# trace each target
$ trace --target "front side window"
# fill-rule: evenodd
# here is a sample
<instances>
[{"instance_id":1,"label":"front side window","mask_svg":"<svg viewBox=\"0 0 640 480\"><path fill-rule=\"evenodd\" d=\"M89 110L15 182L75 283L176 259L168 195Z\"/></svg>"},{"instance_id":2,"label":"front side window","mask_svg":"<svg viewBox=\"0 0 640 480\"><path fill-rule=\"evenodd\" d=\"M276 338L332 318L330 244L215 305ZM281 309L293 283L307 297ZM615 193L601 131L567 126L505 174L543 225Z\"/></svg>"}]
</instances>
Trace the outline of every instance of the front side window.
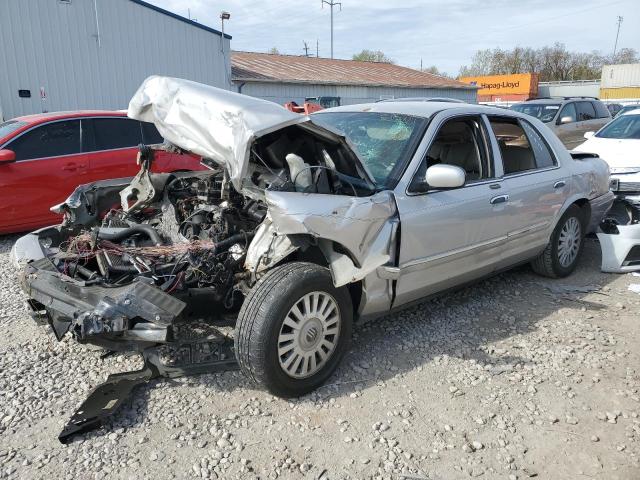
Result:
<instances>
[{"instance_id":1,"label":"front side window","mask_svg":"<svg viewBox=\"0 0 640 480\"><path fill-rule=\"evenodd\" d=\"M80 120L69 120L50 123L37 127L25 133L9 143L5 148L15 151L17 161L77 154L81 152L80 129Z\"/></svg>"},{"instance_id":2,"label":"front side window","mask_svg":"<svg viewBox=\"0 0 640 480\"><path fill-rule=\"evenodd\" d=\"M587 101L577 102L578 121L586 121L595 119L596 115L595 110L592 103Z\"/></svg>"},{"instance_id":3,"label":"front side window","mask_svg":"<svg viewBox=\"0 0 640 480\"><path fill-rule=\"evenodd\" d=\"M365 166L371 174L378 188L393 188L397 182L414 152L420 138L426 119L409 115L374 112L333 112L323 113L313 114L313 121L320 125L327 126L342 133L351 142Z\"/></svg>"},{"instance_id":4,"label":"front side window","mask_svg":"<svg viewBox=\"0 0 640 480\"><path fill-rule=\"evenodd\" d=\"M555 158L540 133L528 123L514 118L498 117L490 117L490 123L499 145L503 163L504 174L509 175L552 166L556 164Z\"/></svg>"},{"instance_id":5,"label":"front side window","mask_svg":"<svg viewBox=\"0 0 640 480\"><path fill-rule=\"evenodd\" d=\"M560 114L559 119L562 124L573 123L577 121L577 113L575 103L567 103L563 108Z\"/></svg>"},{"instance_id":6,"label":"front side window","mask_svg":"<svg viewBox=\"0 0 640 480\"><path fill-rule=\"evenodd\" d=\"M95 139L93 151L109 150L135 147L142 143L142 128L140 122L126 118L93 118L94 139Z\"/></svg>"},{"instance_id":7,"label":"front side window","mask_svg":"<svg viewBox=\"0 0 640 480\"><path fill-rule=\"evenodd\" d=\"M465 172L466 184L492 177L486 144L486 137L481 118L473 116L453 119L446 122L438 131L412 181L409 191L413 193L425 193L429 187L426 183L426 170L433 165L440 164L446 164L461 167Z\"/></svg>"},{"instance_id":8,"label":"front side window","mask_svg":"<svg viewBox=\"0 0 640 480\"><path fill-rule=\"evenodd\" d=\"M555 117L560 108L560 104L521 103L511 106L509 109L532 116L540 120L545 123L551 122Z\"/></svg>"},{"instance_id":9,"label":"front side window","mask_svg":"<svg viewBox=\"0 0 640 480\"><path fill-rule=\"evenodd\" d=\"M597 132L595 136L600 138L623 139L640 139L640 115L630 115L619 116L608 124L598 132Z\"/></svg>"}]
</instances>

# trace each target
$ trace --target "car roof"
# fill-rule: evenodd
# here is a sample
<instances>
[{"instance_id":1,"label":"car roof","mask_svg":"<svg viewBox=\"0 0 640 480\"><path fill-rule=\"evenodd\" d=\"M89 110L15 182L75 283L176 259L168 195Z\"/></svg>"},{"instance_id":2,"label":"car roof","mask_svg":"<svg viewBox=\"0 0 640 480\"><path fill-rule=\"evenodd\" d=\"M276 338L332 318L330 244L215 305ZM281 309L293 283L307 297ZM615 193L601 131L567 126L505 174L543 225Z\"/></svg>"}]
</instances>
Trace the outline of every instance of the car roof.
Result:
<instances>
[{"instance_id":1,"label":"car roof","mask_svg":"<svg viewBox=\"0 0 640 480\"><path fill-rule=\"evenodd\" d=\"M361 104L347 105L331 108L314 113L313 115L322 115L323 113L344 112L373 112L403 114L428 118L441 111L446 110L458 110L471 113L504 114L506 110L493 107L474 104L446 102L403 101L396 102L392 101Z\"/></svg>"},{"instance_id":2,"label":"car roof","mask_svg":"<svg viewBox=\"0 0 640 480\"><path fill-rule=\"evenodd\" d=\"M77 111L69 111L51 112L36 114L26 115L15 118L11 120L33 124L42 123L47 121L85 117L108 116L126 116L126 111L102 110L79 110Z\"/></svg>"},{"instance_id":3,"label":"car roof","mask_svg":"<svg viewBox=\"0 0 640 480\"><path fill-rule=\"evenodd\" d=\"M578 100L578 99L550 98L541 98L539 99L534 99L519 103L516 105L542 104L559 104L573 100Z\"/></svg>"}]
</instances>

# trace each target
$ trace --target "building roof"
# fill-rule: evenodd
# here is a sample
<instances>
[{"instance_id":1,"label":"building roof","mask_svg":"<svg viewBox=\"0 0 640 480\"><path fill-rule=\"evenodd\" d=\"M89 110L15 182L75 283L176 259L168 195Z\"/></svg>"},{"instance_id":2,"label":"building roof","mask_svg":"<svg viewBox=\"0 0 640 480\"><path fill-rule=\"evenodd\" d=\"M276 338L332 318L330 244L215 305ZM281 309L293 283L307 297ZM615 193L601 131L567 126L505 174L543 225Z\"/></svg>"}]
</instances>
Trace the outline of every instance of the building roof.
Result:
<instances>
[{"instance_id":1,"label":"building roof","mask_svg":"<svg viewBox=\"0 0 640 480\"><path fill-rule=\"evenodd\" d=\"M232 79L236 82L265 82L340 85L378 86L412 88L436 88L477 89L477 87L444 77L388 63L370 62L275 54L236 51L231 54L232 66Z\"/></svg>"},{"instance_id":2,"label":"building roof","mask_svg":"<svg viewBox=\"0 0 640 480\"><path fill-rule=\"evenodd\" d=\"M194 21L154 5L142 0L129 0L132 2L168 16L188 24L195 27L206 31L212 33L222 36L222 32ZM229 39L233 38L231 36L225 33L223 38Z\"/></svg>"}]
</instances>

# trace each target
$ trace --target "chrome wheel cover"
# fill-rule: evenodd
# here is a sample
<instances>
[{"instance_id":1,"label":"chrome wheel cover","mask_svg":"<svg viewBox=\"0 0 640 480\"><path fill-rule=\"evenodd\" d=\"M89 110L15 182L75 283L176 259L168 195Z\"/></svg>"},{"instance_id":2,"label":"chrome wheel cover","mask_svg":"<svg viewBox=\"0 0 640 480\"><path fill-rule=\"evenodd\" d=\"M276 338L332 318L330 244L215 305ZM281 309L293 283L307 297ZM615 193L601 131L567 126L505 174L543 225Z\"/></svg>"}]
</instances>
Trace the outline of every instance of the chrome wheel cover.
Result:
<instances>
[{"instance_id":1,"label":"chrome wheel cover","mask_svg":"<svg viewBox=\"0 0 640 480\"><path fill-rule=\"evenodd\" d=\"M281 327L277 343L279 364L283 371L292 378L301 379L314 375L324 366L331 357L337 346L341 325L340 311L336 300L326 292L314 291L303 296L293 305L287 314Z\"/></svg>"},{"instance_id":2,"label":"chrome wheel cover","mask_svg":"<svg viewBox=\"0 0 640 480\"><path fill-rule=\"evenodd\" d=\"M582 238L581 237L581 226L579 220L574 217L570 217L563 226L560 232L558 243L558 259L561 266L566 268L570 266L575 260L578 254Z\"/></svg>"}]
</instances>

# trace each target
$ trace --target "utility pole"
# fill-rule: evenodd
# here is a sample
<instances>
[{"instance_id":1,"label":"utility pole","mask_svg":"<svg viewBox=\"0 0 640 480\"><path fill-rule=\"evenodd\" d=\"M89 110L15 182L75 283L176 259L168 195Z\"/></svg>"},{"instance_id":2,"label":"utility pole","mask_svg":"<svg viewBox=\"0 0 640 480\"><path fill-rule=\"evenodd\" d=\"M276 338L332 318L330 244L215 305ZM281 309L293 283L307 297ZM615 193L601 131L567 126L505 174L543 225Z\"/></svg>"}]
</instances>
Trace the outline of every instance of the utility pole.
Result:
<instances>
[{"instance_id":1,"label":"utility pole","mask_svg":"<svg viewBox=\"0 0 640 480\"><path fill-rule=\"evenodd\" d=\"M334 43L333 39L334 37L334 33L333 35L334 30L333 23L334 25L333 19L334 15L333 14L333 7L336 6L340 6L340 12L342 7L342 6L341 2L336 2L333 0L321 0L322 9L324 6L324 4L326 4L330 7L331 13L331 59L335 58L334 57Z\"/></svg>"},{"instance_id":2,"label":"utility pole","mask_svg":"<svg viewBox=\"0 0 640 480\"><path fill-rule=\"evenodd\" d=\"M622 16L618 16L617 23L618 23L617 30L616 38L614 46L613 54L614 58L617 50L617 46L618 40L621 24L623 22L623 18Z\"/></svg>"},{"instance_id":3,"label":"utility pole","mask_svg":"<svg viewBox=\"0 0 640 480\"><path fill-rule=\"evenodd\" d=\"M316 58L319 58L319 41L317 38L316 45Z\"/></svg>"},{"instance_id":4,"label":"utility pole","mask_svg":"<svg viewBox=\"0 0 640 480\"><path fill-rule=\"evenodd\" d=\"M309 49L308 45L306 41L303 41L304 46L303 48L305 51L305 56L308 57L309 55L308 51Z\"/></svg>"}]
</instances>

